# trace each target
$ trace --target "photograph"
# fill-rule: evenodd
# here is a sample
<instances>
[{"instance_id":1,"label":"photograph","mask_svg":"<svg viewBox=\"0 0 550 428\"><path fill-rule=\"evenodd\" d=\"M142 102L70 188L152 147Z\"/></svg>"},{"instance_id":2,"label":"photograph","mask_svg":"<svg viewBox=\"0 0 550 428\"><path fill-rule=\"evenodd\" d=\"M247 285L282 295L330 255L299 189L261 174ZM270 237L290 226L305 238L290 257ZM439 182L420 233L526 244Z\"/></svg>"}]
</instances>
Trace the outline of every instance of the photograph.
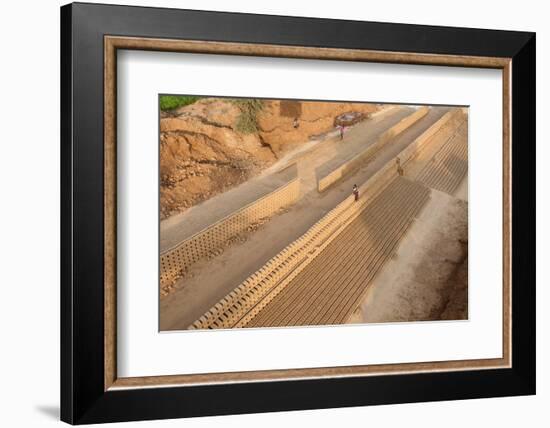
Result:
<instances>
[{"instance_id":1,"label":"photograph","mask_svg":"<svg viewBox=\"0 0 550 428\"><path fill-rule=\"evenodd\" d=\"M408 104L385 102L228 97L181 94L159 94L159 331L248 328L299 327L351 324L468 320L468 106Z\"/></svg>"},{"instance_id":2,"label":"photograph","mask_svg":"<svg viewBox=\"0 0 550 428\"><path fill-rule=\"evenodd\" d=\"M384 424L399 408L404 422L447 419L450 407L460 404L458 426L476 425L480 415L490 414L507 427L524 423L516 415L542 415L537 364L537 251L537 227L537 186L537 74L537 23L519 5L501 13L464 7L449 12L444 8L377 3L369 6L316 5L316 10L291 2L252 9L244 7L151 4L71 3L58 8L56 18L38 9L41 32L44 18L56 29L54 55L45 49L20 49L33 43L11 43L21 51L5 98L20 122L4 128L16 131L7 150L28 145L20 142L28 99L57 100L60 108L47 109L32 118L59 135L60 151L44 143L56 138L40 134L34 155L7 156L16 169L5 176L15 202L42 184L38 211L13 202L5 211L25 220L21 226L5 221L17 242L9 250L26 265L14 270L12 283L19 284L23 272L39 272L36 297L20 299L25 287L15 286L6 325L21 320L38 333L30 336L58 347L31 367L31 377L56 382L55 390L33 385L35 411L15 405L12 420L31 415L30 427L47 413L69 424L126 423L180 424L179 419L240 422L241 417L254 419L250 426L275 424L335 426L356 423L362 411ZM56 236L59 244L58 293L44 287L44 271L51 268ZM43 68L57 83L51 86L24 73L54 58L57 66ZM59 215L58 232L43 218L45 201L53 202ZM51 236L21 237L32 225ZM33 269L24 255L37 246L39 256ZM22 305L30 302L38 316L21 317ZM21 88L30 85L36 95L46 89L44 96L21 96ZM319 421L296 421L303 415L322 415ZM22 344L21 328L11 329L17 344ZM55 325L47 323L46 310L55 311ZM12 388L27 388L15 374Z\"/></svg>"}]
</instances>

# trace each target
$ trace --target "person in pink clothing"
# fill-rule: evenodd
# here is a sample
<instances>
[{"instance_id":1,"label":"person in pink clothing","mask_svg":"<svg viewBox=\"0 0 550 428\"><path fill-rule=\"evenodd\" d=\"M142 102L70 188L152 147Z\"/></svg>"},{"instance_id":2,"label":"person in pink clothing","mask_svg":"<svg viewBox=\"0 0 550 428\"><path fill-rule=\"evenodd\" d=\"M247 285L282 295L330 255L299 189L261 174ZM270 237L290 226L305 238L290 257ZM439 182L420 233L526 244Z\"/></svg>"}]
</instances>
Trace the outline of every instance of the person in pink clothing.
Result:
<instances>
[{"instance_id":1,"label":"person in pink clothing","mask_svg":"<svg viewBox=\"0 0 550 428\"><path fill-rule=\"evenodd\" d=\"M340 139L343 140L345 131L345 126L341 125L339 126L340 130Z\"/></svg>"}]
</instances>

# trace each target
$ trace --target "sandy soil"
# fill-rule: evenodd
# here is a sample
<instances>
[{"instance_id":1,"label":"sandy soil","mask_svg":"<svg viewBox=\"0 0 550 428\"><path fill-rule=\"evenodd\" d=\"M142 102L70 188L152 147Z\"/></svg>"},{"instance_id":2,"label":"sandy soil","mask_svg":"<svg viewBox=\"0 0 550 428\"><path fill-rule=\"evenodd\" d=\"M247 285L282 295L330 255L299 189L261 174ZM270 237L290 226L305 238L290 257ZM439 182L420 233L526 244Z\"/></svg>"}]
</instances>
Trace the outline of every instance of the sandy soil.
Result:
<instances>
[{"instance_id":1,"label":"sandy soil","mask_svg":"<svg viewBox=\"0 0 550 428\"><path fill-rule=\"evenodd\" d=\"M375 141L375 137L392 125L386 120L394 116L382 117L376 122L380 125L368 129L368 122L360 124L349 133L343 143L333 146L321 144L304 158L304 168L297 167L304 182L304 193L299 201L288 210L273 218L252 233L241 237L239 241L229 247L224 248L214 259L198 262L189 270L188 274L177 283L173 292L161 299L160 305L161 321L161 330L178 329L185 329L215 303L262 266L272 257L301 235L327 212L348 196L354 183L362 183L379 170L381 166L394 157L445 113L446 109L436 108L409 129L400 135L389 145L380 152L376 159L349 177L322 194L318 193L315 187L315 177L311 172L326 159L331 159L335 156L334 147L344 147L356 140L359 148ZM186 229L183 221L182 230Z\"/></svg>"},{"instance_id":2,"label":"sandy soil","mask_svg":"<svg viewBox=\"0 0 550 428\"><path fill-rule=\"evenodd\" d=\"M449 319L467 319L467 273L468 203L432 189L430 200L406 235L393 259L388 263L367 289L363 302L348 322L367 323L418 321Z\"/></svg>"}]
</instances>

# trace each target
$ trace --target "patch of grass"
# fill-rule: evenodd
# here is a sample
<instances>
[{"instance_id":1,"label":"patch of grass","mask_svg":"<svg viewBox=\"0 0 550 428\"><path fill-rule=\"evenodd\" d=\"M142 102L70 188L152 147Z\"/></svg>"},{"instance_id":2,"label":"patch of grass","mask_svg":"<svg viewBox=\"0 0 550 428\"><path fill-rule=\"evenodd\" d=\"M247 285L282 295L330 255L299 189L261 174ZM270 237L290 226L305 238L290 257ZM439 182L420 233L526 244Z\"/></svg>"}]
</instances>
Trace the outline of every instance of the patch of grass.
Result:
<instances>
[{"instance_id":1,"label":"patch of grass","mask_svg":"<svg viewBox=\"0 0 550 428\"><path fill-rule=\"evenodd\" d=\"M192 104L202 98L198 96L183 96L165 95L161 95L160 98L160 110L165 111L176 109L176 108Z\"/></svg>"},{"instance_id":2,"label":"patch of grass","mask_svg":"<svg viewBox=\"0 0 550 428\"><path fill-rule=\"evenodd\" d=\"M240 113L237 119L236 128L240 133L247 134L254 133L259 130L258 120L257 115L263 110L264 106L263 100L257 99L233 99L232 102L240 109Z\"/></svg>"}]
</instances>

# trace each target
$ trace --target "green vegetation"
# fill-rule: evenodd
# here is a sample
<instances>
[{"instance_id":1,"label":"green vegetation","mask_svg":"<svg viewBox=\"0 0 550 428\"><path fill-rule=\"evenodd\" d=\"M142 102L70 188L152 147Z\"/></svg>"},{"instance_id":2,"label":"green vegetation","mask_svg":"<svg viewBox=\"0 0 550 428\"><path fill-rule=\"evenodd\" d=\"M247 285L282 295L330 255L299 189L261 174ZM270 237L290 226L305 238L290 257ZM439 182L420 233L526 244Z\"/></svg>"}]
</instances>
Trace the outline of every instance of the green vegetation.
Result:
<instances>
[{"instance_id":1,"label":"green vegetation","mask_svg":"<svg viewBox=\"0 0 550 428\"><path fill-rule=\"evenodd\" d=\"M235 124L236 130L244 134L256 133L259 129L258 121L257 117L264 107L264 103L263 100L257 99L231 99L229 101L236 105L239 109L240 113ZM163 111L167 111L171 110L194 103L204 97L194 96L160 95L160 109Z\"/></svg>"},{"instance_id":2,"label":"green vegetation","mask_svg":"<svg viewBox=\"0 0 550 428\"><path fill-rule=\"evenodd\" d=\"M197 96L181 96L165 95L161 95L160 98L160 110L165 111L175 109L179 107L188 105L192 104L201 98Z\"/></svg>"},{"instance_id":3,"label":"green vegetation","mask_svg":"<svg viewBox=\"0 0 550 428\"><path fill-rule=\"evenodd\" d=\"M262 110L264 106L263 100L255 99L233 99L232 101L240 110L240 114L237 119L236 128L240 133L247 134L257 132L259 129L257 116Z\"/></svg>"}]
</instances>

